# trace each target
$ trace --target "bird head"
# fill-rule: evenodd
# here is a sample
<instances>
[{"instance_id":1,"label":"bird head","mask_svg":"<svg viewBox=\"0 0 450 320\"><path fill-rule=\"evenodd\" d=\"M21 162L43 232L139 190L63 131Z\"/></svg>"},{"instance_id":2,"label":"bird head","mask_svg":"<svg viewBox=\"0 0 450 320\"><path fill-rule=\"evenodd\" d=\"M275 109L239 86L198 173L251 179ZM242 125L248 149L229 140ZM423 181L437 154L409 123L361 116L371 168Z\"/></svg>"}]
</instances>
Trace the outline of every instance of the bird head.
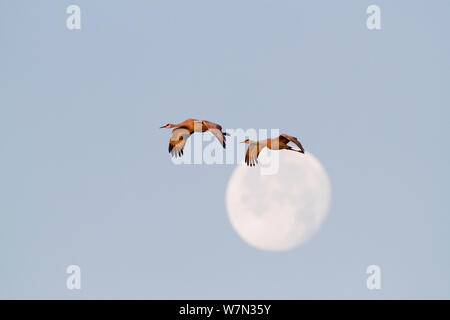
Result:
<instances>
[{"instance_id":1,"label":"bird head","mask_svg":"<svg viewBox=\"0 0 450 320\"><path fill-rule=\"evenodd\" d=\"M172 128L173 126L173 125L169 123L165 125L159 128Z\"/></svg>"},{"instance_id":2,"label":"bird head","mask_svg":"<svg viewBox=\"0 0 450 320\"><path fill-rule=\"evenodd\" d=\"M251 140L249 139L247 139L241 142L242 143L246 143L247 144L251 143Z\"/></svg>"}]
</instances>

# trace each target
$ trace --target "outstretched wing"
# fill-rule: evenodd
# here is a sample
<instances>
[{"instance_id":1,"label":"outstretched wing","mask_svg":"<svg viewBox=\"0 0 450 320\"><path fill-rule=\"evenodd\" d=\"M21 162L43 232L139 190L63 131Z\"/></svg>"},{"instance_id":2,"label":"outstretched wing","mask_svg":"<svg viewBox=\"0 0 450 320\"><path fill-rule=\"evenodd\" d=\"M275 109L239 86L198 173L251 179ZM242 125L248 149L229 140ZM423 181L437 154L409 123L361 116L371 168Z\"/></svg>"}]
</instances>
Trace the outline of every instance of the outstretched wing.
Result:
<instances>
[{"instance_id":1,"label":"outstretched wing","mask_svg":"<svg viewBox=\"0 0 450 320\"><path fill-rule=\"evenodd\" d=\"M286 134L281 134L279 138L279 140L287 144L288 142L292 142L298 146L300 150L304 153L304 149L303 147L296 137L293 137Z\"/></svg>"},{"instance_id":2,"label":"outstretched wing","mask_svg":"<svg viewBox=\"0 0 450 320\"><path fill-rule=\"evenodd\" d=\"M252 142L254 143L250 143L246 153L245 162L248 166L255 166L258 162L258 157L260 152L266 145L265 143L257 142Z\"/></svg>"},{"instance_id":3,"label":"outstretched wing","mask_svg":"<svg viewBox=\"0 0 450 320\"><path fill-rule=\"evenodd\" d=\"M190 137L191 133L185 128L176 128L172 130L172 132L169 143L169 147L168 149L170 154L174 157L181 157L183 154L183 149L185 145L188 138Z\"/></svg>"},{"instance_id":4,"label":"outstretched wing","mask_svg":"<svg viewBox=\"0 0 450 320\"><path fill-rule=\"evenodd\" d=\"M211 133L217 138L224 148L226 147L225 135L224 134L222 131L222 127L220 125L209 121L203 120L202 122Z\"/></svg>"}]
</instances>

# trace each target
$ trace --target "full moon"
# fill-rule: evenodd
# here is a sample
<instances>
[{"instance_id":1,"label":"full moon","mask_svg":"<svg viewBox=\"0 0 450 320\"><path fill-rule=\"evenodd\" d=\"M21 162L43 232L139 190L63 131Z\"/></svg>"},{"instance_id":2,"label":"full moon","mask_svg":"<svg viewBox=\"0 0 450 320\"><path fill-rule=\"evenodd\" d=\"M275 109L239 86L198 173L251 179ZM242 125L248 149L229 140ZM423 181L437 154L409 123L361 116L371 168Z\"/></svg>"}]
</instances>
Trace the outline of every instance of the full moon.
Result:
<instances>
[{"instance_id":1,"label":"full moon","mask_svg":"<svg viewBox=\"0 0 450 320\"><path fill-rule=\"evenodd\" d=\"M310 153L301 154L289 151L273 151L264 149L259 158L260 162L265 159L277 159L273 152L278 152L279 166L275 173L271 175L264 175L258 166L248 167L244 164L239 165L234 171L228 183L226 194L226 202L228 214L231 223L238 235L249 244L259 249L277 251L289 250L304 243L316 233L326 216L330 205L331 187L327 173L319 161Z\"/></svg>"}]
</instances>

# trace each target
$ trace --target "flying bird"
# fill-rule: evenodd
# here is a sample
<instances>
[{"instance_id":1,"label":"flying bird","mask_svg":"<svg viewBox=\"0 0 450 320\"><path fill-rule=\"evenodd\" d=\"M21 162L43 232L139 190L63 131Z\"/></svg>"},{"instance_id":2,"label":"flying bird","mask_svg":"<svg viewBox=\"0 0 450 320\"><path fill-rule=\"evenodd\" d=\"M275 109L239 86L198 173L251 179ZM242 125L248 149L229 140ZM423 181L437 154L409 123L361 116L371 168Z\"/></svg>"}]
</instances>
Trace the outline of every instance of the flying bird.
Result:
<instances>
[{"instance_id":1,"label":"flying bird","mask_svg":"<svg viewBox=\"0 0 450 320\"><path fill-rule=\"evenodd\" d=\"M181 157L183 154L183 149L185 145L188 138L195 132L204 132L209 131L217 138L224 148L226 147L225 136L229 133L222 132L222 127L218 124L206 120L188 119L184 121L177 124L172 124L168 123L160 128L174 128L172 131L169 143L169 153L174 157Z\"/></svg>"},{"instance_id":2,"label":"flying bird","mask_svg":"<svg viewBox=\"0 0 450 320\"><path fill-rule=\"evenodd\" d=\"M286 134L281 134L280 136L270 139L254 141L247 139L240 143L245 143L249 145L249 146L246 152L245 161L248 166L255 166L256 163L258 163L258 156L261 150L266 147L272 150L288 150L295 151L300 153L304 153L304 149L300 142L299 142L297 138L290 136ZM288 145L289 142L293 142L300 149L295 149Z\"/></svg>"}]
</instances>

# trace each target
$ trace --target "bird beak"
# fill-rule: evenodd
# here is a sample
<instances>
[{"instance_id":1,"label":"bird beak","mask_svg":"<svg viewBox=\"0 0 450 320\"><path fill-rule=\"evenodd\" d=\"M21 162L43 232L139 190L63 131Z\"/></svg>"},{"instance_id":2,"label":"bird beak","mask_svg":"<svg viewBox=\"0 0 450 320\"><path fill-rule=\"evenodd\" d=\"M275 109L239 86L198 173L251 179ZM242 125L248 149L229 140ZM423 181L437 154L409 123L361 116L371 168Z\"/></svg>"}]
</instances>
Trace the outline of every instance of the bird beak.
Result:
<instances>
[{"instance_id":1,"label":"bird beak","mask_svg":"<svg viewBox=\"0 0 450 320\"><path fill-rule=\"evenodd\" d=\"M166 128L166 126L162 126L159 128Z\"/></svg>"},{"instance_id":2,"label":"bird beak","mask_svg":"<svg viewBox=\"0 0 450 320\"><path fill-rule=\"evenodd\" d=\"M245 143L245 141L241 141L240 143Z\"/></svg>"}]
</instances>

